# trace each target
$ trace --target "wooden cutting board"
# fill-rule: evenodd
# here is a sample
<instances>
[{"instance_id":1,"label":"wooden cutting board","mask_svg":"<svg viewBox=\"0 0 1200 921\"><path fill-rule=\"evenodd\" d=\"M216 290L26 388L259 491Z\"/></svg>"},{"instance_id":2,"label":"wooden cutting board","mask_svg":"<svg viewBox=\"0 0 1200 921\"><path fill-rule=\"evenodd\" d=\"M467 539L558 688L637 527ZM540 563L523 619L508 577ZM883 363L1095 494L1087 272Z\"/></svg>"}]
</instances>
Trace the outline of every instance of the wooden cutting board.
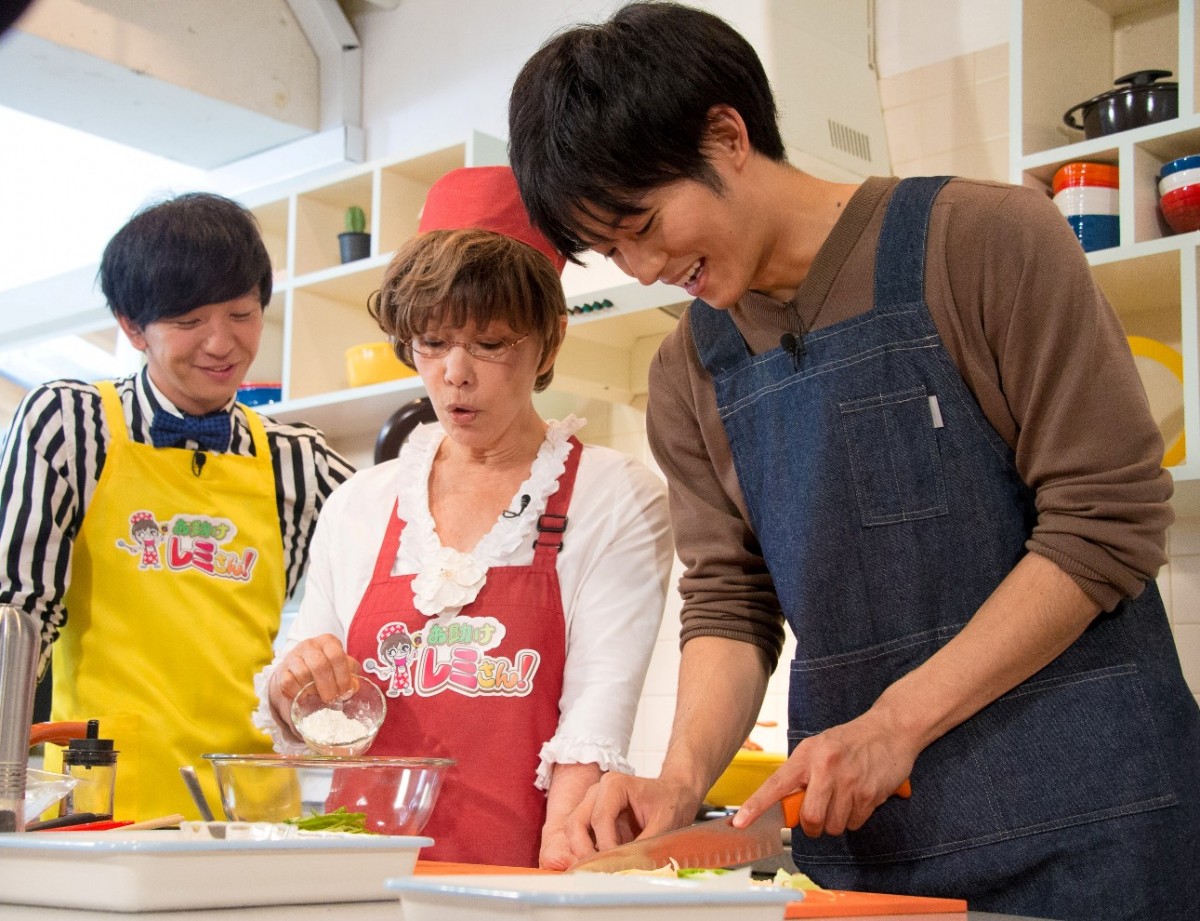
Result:
<instances>
[{"instance_id":1,"label":"wooden cutting board","mask_svg":"<svg viewBox=\"0 0 1200 921\"><path fill-rule=\"evenodd\" d=\"M966 916L967 906L966 900L831 890L814 890L806 892L804 900L787 903L784 919L805 919L918 915L939 915L945 917L945 921L954 921L948 915ZM431 861L422 859L417 861L414 871L414 875L505 874L552 874L558 871L528 868Z\"/></svg>"}]
</instances>

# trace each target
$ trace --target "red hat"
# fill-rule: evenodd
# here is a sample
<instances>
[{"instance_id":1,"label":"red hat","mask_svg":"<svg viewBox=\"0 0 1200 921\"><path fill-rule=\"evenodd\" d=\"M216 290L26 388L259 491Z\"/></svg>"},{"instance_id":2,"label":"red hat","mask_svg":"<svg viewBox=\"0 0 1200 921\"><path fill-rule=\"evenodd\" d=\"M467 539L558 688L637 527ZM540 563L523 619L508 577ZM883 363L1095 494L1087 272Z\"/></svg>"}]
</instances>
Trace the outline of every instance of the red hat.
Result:
<instances>
[{"instance_id":1,"label":"red hat","mask_svg":"<svg viewBox=\"0 0 1200 921\"><path fill-rule=\"evenodd\" d=\"M519 194L514 174L508 166L488 166L456 168L437 180L428 193L419 223L418 233L436 230L475 228L488 230L505 235L531 246L545 254L562 274L566 260L531 223Z\"/></svg>"}]
</instances>

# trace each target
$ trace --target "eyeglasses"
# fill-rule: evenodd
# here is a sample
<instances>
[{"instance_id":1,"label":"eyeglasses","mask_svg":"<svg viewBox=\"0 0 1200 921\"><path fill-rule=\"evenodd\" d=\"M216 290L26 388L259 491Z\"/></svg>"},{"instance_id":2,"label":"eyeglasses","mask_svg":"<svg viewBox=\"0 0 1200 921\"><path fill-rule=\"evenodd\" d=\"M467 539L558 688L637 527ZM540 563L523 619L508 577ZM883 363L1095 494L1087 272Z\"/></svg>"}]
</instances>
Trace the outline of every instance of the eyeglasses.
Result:
<instances>
[{"instance_id":1,"label":"eyeglasses","mask_svg":"<svg viewBox=\"0 0 1200 921\"><path fill-rule=\"evenodd\" d=\"M513 341L484 338L467 342L443 340L433 336L426 335L414 337L409 344L413 353L426 358L442 358L448 355L453 346L460 346L475 359L490 362L502 362L508 360L513 350L531 334L527 334Z\"/></svg>"}]
</instances>

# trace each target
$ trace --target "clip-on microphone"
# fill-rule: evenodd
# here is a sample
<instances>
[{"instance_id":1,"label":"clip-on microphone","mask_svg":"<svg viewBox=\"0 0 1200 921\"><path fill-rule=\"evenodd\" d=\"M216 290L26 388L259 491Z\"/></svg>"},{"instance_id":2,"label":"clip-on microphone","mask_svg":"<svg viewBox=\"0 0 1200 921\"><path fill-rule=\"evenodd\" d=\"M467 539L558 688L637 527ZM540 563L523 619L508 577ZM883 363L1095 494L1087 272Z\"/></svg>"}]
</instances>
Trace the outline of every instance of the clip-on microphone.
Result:
<instances>
[{"instance_id":1,"label":"clip-on microphone","mask_svg":"<svg viewBox=\"0 0 1200 921\"><path fill-rule=\"evenodd\" d=\"M806 350L802 336L799 338L791 332L787 332L782 335L780 339L780 346L791 355L794 370L798 371L801 357L805 354Z\"/></svg>"}]
</instances>

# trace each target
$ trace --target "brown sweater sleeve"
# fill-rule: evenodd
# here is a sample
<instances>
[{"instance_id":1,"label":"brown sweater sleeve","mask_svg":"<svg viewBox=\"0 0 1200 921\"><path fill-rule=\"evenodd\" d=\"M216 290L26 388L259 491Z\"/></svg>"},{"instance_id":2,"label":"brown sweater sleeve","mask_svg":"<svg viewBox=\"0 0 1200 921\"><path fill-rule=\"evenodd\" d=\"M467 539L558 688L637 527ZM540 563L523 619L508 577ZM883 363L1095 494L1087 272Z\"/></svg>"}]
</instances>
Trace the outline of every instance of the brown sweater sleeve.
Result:
<instances>
[{"instance_id":1,"label":"brown sweater sleeve","mask_svg":"<svg viewBox=\"0 0 1200 921\"><path fill-rule=\"evenodd\" d=\"M1035 190L998 184L955 182L948 186L935 224L931 224L931 247L940 245L946 258L930 260L942 269L928 277L927 294L936 325L954 360L993 426L1013 448L1021 478L1036 491L1037 519L1026 547L1056 562L1103 610L1111 610L1122 598L1137 595L1165 561L1165 531L1172 521L1170 474L1161 467L1163 445L1118 317L1096 283L1081 247L1053 202Z\"/></svg>"},{"instance_id":2,"label":"brown sweater sleeve","mask_svg":"<svg viewBox=\"0 0 1200 921\"><path fill-rule=\"evenodd\" d=\"M1162 446L1119 321L1095 283L1083 251L1052 202L1039 192L998 183L955 180L939 196L930 222L926 292L930 311L944 344L989 421L1013 450L1021 477L1036 491L1038 517L1026 547L1056 562L1105 610L1139 591L1164 562L1165 531L1172 520L1170 475L1161 469ZM677 550L684 565L681 643L704 634L752 642L777 657L782 643L781 612L748 518L708 376L700 365L685 316L664 341L651 367L647 423L650 445L669 483ZM818 328L854 317L870 307L874 251L885 207L896 180L872 179L863 184L820 252L797 297L806 328ZM784 304L749 294L730 314L755 353L776 347L781 333L790 329Z\"/></svg>"}]
</instances>

